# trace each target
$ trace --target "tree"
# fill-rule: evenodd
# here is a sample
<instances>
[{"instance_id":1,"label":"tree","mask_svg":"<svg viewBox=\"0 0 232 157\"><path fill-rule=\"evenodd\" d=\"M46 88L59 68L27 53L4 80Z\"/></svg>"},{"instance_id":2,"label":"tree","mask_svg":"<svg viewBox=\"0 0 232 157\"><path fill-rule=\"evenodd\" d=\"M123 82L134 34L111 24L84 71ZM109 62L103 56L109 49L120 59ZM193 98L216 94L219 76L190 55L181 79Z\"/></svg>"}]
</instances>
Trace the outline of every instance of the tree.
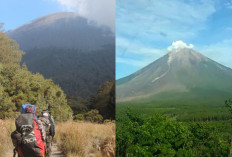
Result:
<instances>
[{"instance_id":1,"label":"tree","mask_svg":"<svg viewBox=\"0 0 232 157\"><path fill-rule=\"evenodd\" d=\"M232 116L232 100L230 99L229 99L225 101L225 103L228 109ZM230 154L232 157L232 140L231 138L231 143ZM231 124L232 126L232 121Z\"/></svg>"},{"instance_id":2,"label":"tree","mask_svg":"<svg viewBox=\"0 0 232 157\"><path fill-rule=\"evenodd\" d=\"M25 63L21 68L19 63L20 63L23 52L18 50L18 46L16 42L8 38L4 33L0 32L0 119L5 118L14 117L15 113L20 112L22 104L34 104L37 109L37 115L44 109L49 109L56 120L64 121L72 118L72 110L67 104L66 96L60 87L54 84L52 80L46 79L40 74L33 74L27 70Z\"/></svg>"},{"instance_id":3,"label":"tree","mask_svg":"<svg viewBox=\"0 0 232 157\"><path fill-rule=\"evenodd\" d=\"M225 101L225 103L228 108L228 109L232 116L232 100L230 99L229 99Z\"/></svg>"},{"instance_id":4,"label":"tree","mask_svg":"<svg viewBox=\"0 0 232 157\"><path fill-rule=\"evenodd\" d=\"M99 110L100 114L102 115L104 119L110 119L114 120L115 118L115 81L108 81L99 87L97 94L92 97L91 96L90 103L93 109L95 109Z\"/></svg>"},{"instance_id":5,"label":"tree","mask_svg":"<svg viewBox=\"0 0 232 157\"><path fill-rule=\"evenodd\" d=\"M13 40L9 39L3 32L0 32L0 63L5 64L19 64L21 60L22 56L25 53L17 48L19 48L19 47L17 43ZM1 29L1 25L0 27Z\"/></svg>"}]
</instances>

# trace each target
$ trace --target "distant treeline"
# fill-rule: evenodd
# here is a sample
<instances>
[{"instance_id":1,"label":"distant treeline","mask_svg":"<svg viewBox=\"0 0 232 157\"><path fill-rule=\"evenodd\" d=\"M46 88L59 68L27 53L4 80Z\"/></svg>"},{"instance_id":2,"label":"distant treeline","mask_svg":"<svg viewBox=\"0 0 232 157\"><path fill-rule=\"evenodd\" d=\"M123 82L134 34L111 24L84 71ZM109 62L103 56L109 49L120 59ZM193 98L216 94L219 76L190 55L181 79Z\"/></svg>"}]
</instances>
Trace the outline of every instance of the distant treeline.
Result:
<instances>
[{"instance_id":1,"label":"distant treeline","mask_svg":"<svg viewBox=\"0 0 232 157\"><path fill-rule=\"evenodd\" d=\"M111 120L115 120L115 81L108 81L103 84L104 85L99 86L99 88L97 94L90 96L90 98L86 99L82 99L81 97L77 98L73 97L68 97L68 103L71 107L73 110L75 115L77 115L73 118L80 120L88 119L89 118L84 118L89 116L89 114L93 114L97 117L98 113L102 116L102 120L96 118L95 122L96 121L101 121L107 119Z\"/></svg>"}]
</instances>

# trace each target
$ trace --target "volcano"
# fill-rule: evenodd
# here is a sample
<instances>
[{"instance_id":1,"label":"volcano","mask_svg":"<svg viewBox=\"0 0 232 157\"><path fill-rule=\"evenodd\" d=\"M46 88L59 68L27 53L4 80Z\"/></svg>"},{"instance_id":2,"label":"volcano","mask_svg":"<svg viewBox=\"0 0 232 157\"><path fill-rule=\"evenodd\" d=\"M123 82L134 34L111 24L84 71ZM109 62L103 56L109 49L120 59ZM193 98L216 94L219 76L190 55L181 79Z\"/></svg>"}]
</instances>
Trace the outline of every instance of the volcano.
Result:
<instances>
[{"instance_id":1,"label":"volcano","mask_svg":"<svg viewBox=\"0 0 232 157\"><path fill-rule=\"evenodd\" d=\"M46 15L38 18L17 28L6 33L8 37L17 41L21 50L26 52L22 59L22 63L26 63L28 70L34 73L41 73L46 79L51 79L62 88L67 95L77 97L87 98L91 95L97 93L99 86L110 80L114 80L115 76L115 34L109 27L97 25L96 23L71 12L59 12Z\"/></svg>"},{"instance_id":2,"label":"volcano","mask_svg":"<svg viewBox=\"0 0 232 157\"><path fill-rule=\"evenodd\" d=\"M15 29L10 31L6 32L7 36L17 41L21 49L25 51L35 48L43 48L50 47L63 48L67 48L83 50L95 50L100 48L106 45L114 45L115 40L114 34L109 27L105 26L98 26L93 22L89 21L85 18L77 15L77 14L70 12L57 12L59 13L54 13L43 16L38 18Z\"/></svg>"},{"instance_id":3,"label":"volcano","mask_svg":"<svg viewBox=\"0 0 232 157\"><path fill-rule=\"evenodd\" d=\"M179 48L170 51L165 55L147 66L136 72L124 78L117 80L116 85L116 92L117 102L134 101L142 100L151 101L157 100L158 101L166 101L173 102L177 103L181 101L190 101L195 102L202 101L210 103L222 102L232 96L232 69L222 65L206 57L200 53L191 48Z\"/></svg>"}]
</instances>

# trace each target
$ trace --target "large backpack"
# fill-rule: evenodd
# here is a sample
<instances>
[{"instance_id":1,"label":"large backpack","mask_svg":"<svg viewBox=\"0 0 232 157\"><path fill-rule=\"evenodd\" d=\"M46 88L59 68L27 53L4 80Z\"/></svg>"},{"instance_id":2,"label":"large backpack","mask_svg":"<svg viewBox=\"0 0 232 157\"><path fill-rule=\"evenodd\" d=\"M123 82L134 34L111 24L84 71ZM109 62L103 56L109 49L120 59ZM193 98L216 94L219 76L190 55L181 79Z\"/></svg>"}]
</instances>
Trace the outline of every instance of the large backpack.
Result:
<instances>
[{"instance_id":1,"label":"large backpack","mask_svg":"<svg viewBox=\"0 0 232 157\"><path fill-rule=\"evenodd\" d=\"M27 157L41 157L44 155L45 149L45 145L43 141L42 140L41 133L38 128L38 125L35 119L34 118L33 114L21 114L16 120L15 125L16 123L16 129L11 135L12 141L16 149L20 156Z\"/></svg>"},{"instance_id":2,"label":"large backpack","mask_svg":"<svg viewBox=\"0 0 232 157\"><path fill-rule=\"evenodd\" d=\"M49 135L54 136L55 134L55 125L54 121L49 112L50 111L44 110L42 112L42 116L43 114L43 113L47 113L49 115L48 118L50 125L50 127L49 132L50 130Z\"/></svg>"},{"instance_id":3,"label":"large backpack","mask_svg":"<svg viewBox=\"0 0 232 157\"><path fill-rule=\"evenodd\" d=\"M46 132L46 136L49 136L50 134L50 132L51 124L49 119L45 117L39 117L39 120L41 120L43 125L44 125L44 127Z\"/></svg>"}]
</instances>

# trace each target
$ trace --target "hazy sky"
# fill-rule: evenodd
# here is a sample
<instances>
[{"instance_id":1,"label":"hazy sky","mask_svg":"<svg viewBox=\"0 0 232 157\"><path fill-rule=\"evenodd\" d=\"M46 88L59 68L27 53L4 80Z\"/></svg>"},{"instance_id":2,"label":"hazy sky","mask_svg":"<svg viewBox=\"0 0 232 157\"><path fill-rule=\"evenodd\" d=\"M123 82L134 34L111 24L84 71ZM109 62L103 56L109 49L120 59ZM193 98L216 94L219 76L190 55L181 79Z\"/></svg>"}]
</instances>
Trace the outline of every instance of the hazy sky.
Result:
<instances>
[{"instance_id":1,"label":"hazy sky","mask_svg":"<svg viewBox=\"0 0 232 157\"><path fill-rule=\"evenodd\" d=\"M4 22L4 29L7 30L13 29L39 17L48 14L56 12L66 11L70 12L74 12L81 16L85 17L90 20L96 21L99 25L106 25L110 27L115 32L115 0L0 0L0 22Z\"/></svg>"},{"instance_id":2,"label":"hazy sky","mask_svg":"<svg viewBox=\"0 0 232 157\"><path fill-rule=\"evenodd\" d=\"M194 49L202 53L206 56L228 67L232 68L232 0L167 0L163 1L157 0L117 0L116 5L116 77L117 79L128 75L142 68L167 53L167 48L171 49L173 41L180 41L173 44L174 47L177 43L191 47L195 46Z\"/></svg>"}]
</instances>

